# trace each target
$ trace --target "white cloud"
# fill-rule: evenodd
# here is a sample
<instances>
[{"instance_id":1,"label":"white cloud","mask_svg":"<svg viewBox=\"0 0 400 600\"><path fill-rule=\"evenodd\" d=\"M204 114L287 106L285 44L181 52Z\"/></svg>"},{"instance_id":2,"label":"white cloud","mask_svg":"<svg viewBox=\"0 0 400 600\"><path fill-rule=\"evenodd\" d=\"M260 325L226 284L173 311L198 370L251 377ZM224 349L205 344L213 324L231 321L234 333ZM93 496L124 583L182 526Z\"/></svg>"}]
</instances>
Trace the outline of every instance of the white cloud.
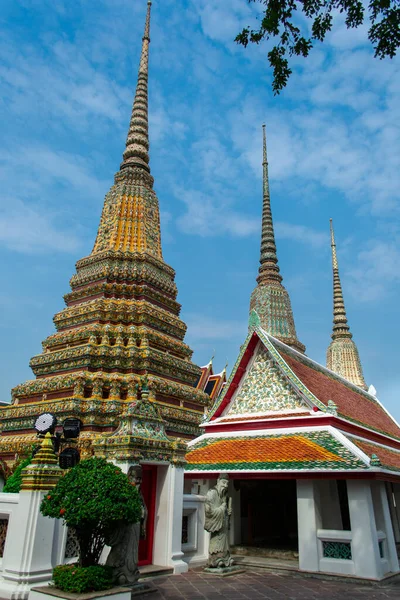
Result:
<instances>
[{"instance_id":1,"label":"white cloud","mask_svg":"<svg viewBox=\"0 0 400 600\"><path fill-rule=\"evenodd\" d=\"M236 211L236 210L226 204L224 207L224 202L207 194L193 190L181 191L177 194L178 198L184 202L186 206L186 213L177 218L177 225L180 230L188 234L193 234L205 237L230 234L235 237L244 237L260 232L260 222L258 218L252 218Z\"/></svg>"},{"instance_id":2,"label":"white cloud","mask_svg":"<svg viewBox=\"0 0 400 600\"><path fill-rule=\"evenodd\" d=\"M82 243L78 240L83 237L83 229L80 223L83 210L76 210L75 197L89 199L102 197L108 185L97 178L91 173L86 162L81 156L52 150L48 147L29 145L0 152L0 185L4 191L0 199L0 244L15 251L28 253L52 250L63 252L75 252Z\"/></svg>"},{"instance_id":3,"label":"white cloud","mask_svg":"<svg viewBox=\"0 0 400 600\"><path fill-rule=\"evenodd\" d=\"M201 0L196 3L200 15L202 28L205 35L216 41L225 42L231 47L233 46L233 40L242 28L247 25L253 13L243 0L229 0L229 9L225 0Z\"/></svg>"},{"instance_id":4,"label":"white cloud","mask_svg":"<svg viewBox=\"0 0 400 600\"><path fill-rule=\"evenodd\" d=\"M329 237L327 233L317 231L307 226L282 222L276 222L274 226L277 239L285 239L302 243L307 244L315 248L328 248L329 241Z\"/></svg>"},{"instance_id":5,"label":"white cloud","mask_svg":"<svg viewBox=\"0 0 400 600\"><path fill-rule=\"evenodd\" d=\"M247 322L243 321L217 319L205 315L188 313L184 316L188 327L188 338L194 340L227 340L236 339L238 336L238 332L246 335Z\"/></svg>"},{"instance_id":6,"label":"white cloud","mask_svg":"<svg viewBox=\"0 0 400 600\"><path fill-rule=\"evenodd\" d=\"M67 232L58 227L54 215L45 214L41 208L26 204L15 198L3 198L0 208L0 243L9 249L21 252L40 252L48 250L66 252L75 252L81 244L74 231Z\"/></svg>"},{"instance_id":7,"label":"white cloud","mask_svg":"<svg viewBox=\"0 0 400 600\"><path fill-rule=\"evenodd\" d=\"M392 241L373 240L369 242L367 249L359 252L356 258L356 262L353 268L349 269L346 274L349 289L356 300L366 302L376 302L386 295L388 291L394 285L400 281L400 253L398 240Z\"/></svg>"}]
</instances>

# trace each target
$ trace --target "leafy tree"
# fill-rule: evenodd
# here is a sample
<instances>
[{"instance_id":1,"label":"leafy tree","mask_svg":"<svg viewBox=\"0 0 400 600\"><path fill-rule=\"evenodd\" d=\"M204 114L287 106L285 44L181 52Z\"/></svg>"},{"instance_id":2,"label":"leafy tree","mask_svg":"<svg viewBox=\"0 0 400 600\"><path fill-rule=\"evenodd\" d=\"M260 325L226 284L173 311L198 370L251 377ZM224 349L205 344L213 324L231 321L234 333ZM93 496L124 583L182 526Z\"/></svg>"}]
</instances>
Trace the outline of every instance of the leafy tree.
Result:
<instances>
[{"instance_id":1,"label":"leafy tree","mask_svg":"<svg viewBox=\"0 0 400 600\"><path fill-rule=\"evenodd\" d=\"M259 30L252 30L248 27L243 29L234 40L245 47L251 42L258 44L265 40L273 39L278 41L268 53L269 62L273 70L274 77L272 86L275 94L279 94L286 85L292 71L289 66L288 58L294 55L307 57L313 46L313 41L324 41L326 34L331 31L335 12L344 13L346 28L356 28L363 24L366 17L366 8L361 0L246 0L250 2L259 2L265 6ZM368 36L375 51L375 57L382 58L395 56L400 44L400 0L370 0L368 7L370 26ZM311 34L304 35L296 21L299 12L311 22Z\"/></svg>"},{"instance_id":2,"label":"leafy tree","mask_svg":"<svg viewBox=\"0 0 400 600\"><path fill-rule=\"evenodd\" d=\"M138 492L119 468L103 459L93 458L81 462L61 477L57 484L42 501L41 508L42 515L57 518L62 518L67 526L74 529L80 546L79 565L85 567L97 564L107 538L116 526L122 522L135 523L139 521L141 514L141 505Z\"/></svg>"},{"instance_id":3,"label":"leafy tree","mask_svg":"<svg viewBox=\"0 0 400 600\"><path fill-rule=\"evenodd\" d=\"M21 475L24 468L31 464L33 453L30 456L17 462L15 465L13 473L8 478L2 491L5 493L19 493L22 485L22 479Z\"/></svg>"}]
</instances>

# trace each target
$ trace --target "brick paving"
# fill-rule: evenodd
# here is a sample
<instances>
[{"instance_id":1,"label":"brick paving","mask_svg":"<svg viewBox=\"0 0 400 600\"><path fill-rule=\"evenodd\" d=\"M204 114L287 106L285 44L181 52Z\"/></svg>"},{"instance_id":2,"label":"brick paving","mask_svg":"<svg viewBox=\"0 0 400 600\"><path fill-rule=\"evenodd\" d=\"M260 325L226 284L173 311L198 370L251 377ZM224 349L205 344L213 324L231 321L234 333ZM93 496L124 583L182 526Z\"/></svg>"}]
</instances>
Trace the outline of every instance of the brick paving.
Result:
<instances>
[{"instance_id":1,"label":"brick paving","mask_svg":"<svg viewBox=\"0 0 400 600\"><path fill-rule=\"evenodd\" d=\"M251 569L241 574L224 578L206 574L198 571L191 571L183 575L164 577L156 579L151 584L158 590L146 595L135 596L135 600L256 600L260 599L273 600L375 600L392 599L400 600L400 583L373 585L342 581L328 580L271 573L255 569Z\"/></svg>"}]
</instances>

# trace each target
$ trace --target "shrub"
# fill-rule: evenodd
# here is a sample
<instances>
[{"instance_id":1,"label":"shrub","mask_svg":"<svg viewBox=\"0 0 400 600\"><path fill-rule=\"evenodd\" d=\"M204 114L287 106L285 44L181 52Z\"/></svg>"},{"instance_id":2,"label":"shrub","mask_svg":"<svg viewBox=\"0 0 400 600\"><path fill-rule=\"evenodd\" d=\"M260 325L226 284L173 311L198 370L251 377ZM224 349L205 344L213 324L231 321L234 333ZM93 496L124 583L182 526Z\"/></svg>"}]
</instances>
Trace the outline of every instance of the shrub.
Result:
<instances>
[{"instance_id":1,"label":"shrub","mask_svg":"<svg viewBox=\"0 0 400 600\"><path fill-rule=\"evenodd\" d=\"M21 474L23 469L31 463L33 456L34 455L30 455L29 457L21 460L17 462L13 473L8 478L2 491L6 493L19 493L22 485L22 479Z\"/></svg>"},{"instance_id":2,"label":"shrub","mask_svg":"<svg viewBox=\"0 0 400 600\"><path fill-rule=\"evenodd\" d=\"M86 567L81 567L77 564L57 565L53 570L53 579L54 585L62 591L74 593L83 593L87 592L105 590L113 587L113 569L105 565L98 565Z\"/></svg>"},{"instance_id":3,"label":"shrub","mask_svg":"<svg viewBox=\"0 0 400 600\"><path fill-rule=\"evenodd\" d=\"M41 511L43 515L55 518L62 518L67 526L74 529L80 546L79 565L85 567L97 564L107 538L111 533L121 522L130 523L137 523L141 516L141 504L137 490L128 480L127 476L116 466L100 458L93 458L83 461L68 471L60 479L54 488L50 490L41 503Z\"/></svg>"}]
</instances>

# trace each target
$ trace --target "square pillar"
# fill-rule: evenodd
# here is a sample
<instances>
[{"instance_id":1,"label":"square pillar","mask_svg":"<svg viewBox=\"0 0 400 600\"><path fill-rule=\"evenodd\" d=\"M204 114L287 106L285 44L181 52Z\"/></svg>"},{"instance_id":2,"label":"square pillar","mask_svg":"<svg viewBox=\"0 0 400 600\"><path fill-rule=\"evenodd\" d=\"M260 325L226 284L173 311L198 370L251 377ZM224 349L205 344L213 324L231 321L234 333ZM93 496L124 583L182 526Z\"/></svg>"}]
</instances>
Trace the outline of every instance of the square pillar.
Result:
<instances>
[{"instance_id":1,"label":"square pillar","mask_svg":"<svg viewBox=\"0 0 400 600\"><path fill-rule=\"evenodd\" d=\"M376 523L371 490L371 483L368 481L348 480L347 485L350 516L352 537L352 557L355 567L355 575L361 577L372 579L381 579L383 575L380 556Z\"/></svg>"},{"instance_id":2,"label":"square pillar","mask_svg":"<svg viewBox=\"0 0 400 600\"><path fill-rule=\"evenodd\" d=\"M2 580L0 584L0 595L2 599L17 600L23 600L27 598L31 587L40 583L49 582L52 578L53 561L54 555L53 543L56 524L56 520L48 517L44 517L40 512L40 506L43 496L49 492L22 490L19 495L19 504L17 510L10 518L7 536L7 544L2 566Z\"/></svg>"},{"instance_id":3,"label":"square pillar","mask_svg":"<svg viewBox=\"0 0 400 600\"><path fill-rule=\"evenodd\" d=\"M183 561L182 542L182 526L183 504L184 478L184 468L172 465L158 467L156 511L154 537L153 560L154 564L161 566L171 566L174 570L174 575L188 571L188 567L187 563Z\"/></svg>"},{"instance_id":4,"label":"square pillar","mask_svg":"<svg viewBox=\"0 0 400 600\"><path fill-rule=\"evenodd\" d=\"M298 524L299 562L299 570L319 572L319 559L317 531L322 526L319 502L319 491L317 487L318 482L311 480L297 480L297 502Z\"/></svg>"},{"instance_id":5,"label":"square pillar","mask_svg":"<svg viewBox=\"0 0 400 600\"><path fill-rule=\"evenodd\" d=\"M383 556L381 556L381 563L385 573L390 572L395 573L399 572L399 565L395 541L394 532L390 511L386 486L384 482L378 481L372 483L372 492L377 530L385 535L383 542Z\"/></svg>"},{"instance_id":6,"label":"square pillar","mask_svg":"<svg viewBox=\"0 0 400 600\"><path fill-rule=\"evenodd\" d=\"M239 545L241 542L241 494L240 489L235 489L233 480L230 480L229 485L229 489L228 494L232 499L232 514L230 518L230 525L229 540L231 546L235 545Z\"/></svg>"}]
</instances>

